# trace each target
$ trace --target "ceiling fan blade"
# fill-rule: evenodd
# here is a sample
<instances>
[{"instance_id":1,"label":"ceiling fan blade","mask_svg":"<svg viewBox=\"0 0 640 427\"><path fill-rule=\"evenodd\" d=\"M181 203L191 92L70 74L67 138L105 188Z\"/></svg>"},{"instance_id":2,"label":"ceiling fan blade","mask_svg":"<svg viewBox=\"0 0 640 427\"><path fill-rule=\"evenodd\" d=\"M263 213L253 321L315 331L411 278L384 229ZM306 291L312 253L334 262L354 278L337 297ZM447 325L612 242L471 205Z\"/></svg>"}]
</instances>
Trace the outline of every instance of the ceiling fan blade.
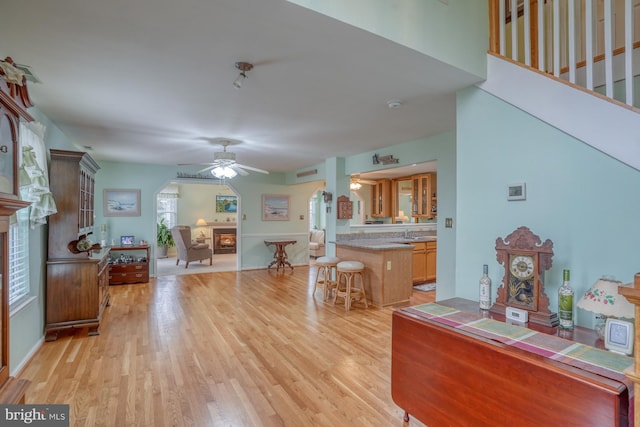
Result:
<instances>
[{"instance_id":1,"label":"ceiling fan blade","mask_svg":"<svg viewBox=\"0 0 640 427\"><path fill-rule=\"evenodd\" d=\"M210 170L216 167L216 165L214 164L209 164L209 166L196 172L196 174L202 173Z\"/></svg>"},{"instance_id":2,"label":"ceiling fan blade","mask_svg":"<svg viewBox=\"0 0 640 427\"><path fill-rule=\"evenodd\" d=\"M243 176L247 176L250 174L239 166L241 166L242 165L234 164L230 166L230 167L240 175Z\"/></svg>"},{"instance_id":3,"label":"ceiling fan blade","mask_svg":"<svg viewBox=\"0 0 640 427\"><path fill-rule=\"evenodd\" d=\"M269 172L265 170L241 164L236 163L235 166L242 167L240 168L246 169L257 172L265 174L269 174Z\"/></svg>"}]
</instances>

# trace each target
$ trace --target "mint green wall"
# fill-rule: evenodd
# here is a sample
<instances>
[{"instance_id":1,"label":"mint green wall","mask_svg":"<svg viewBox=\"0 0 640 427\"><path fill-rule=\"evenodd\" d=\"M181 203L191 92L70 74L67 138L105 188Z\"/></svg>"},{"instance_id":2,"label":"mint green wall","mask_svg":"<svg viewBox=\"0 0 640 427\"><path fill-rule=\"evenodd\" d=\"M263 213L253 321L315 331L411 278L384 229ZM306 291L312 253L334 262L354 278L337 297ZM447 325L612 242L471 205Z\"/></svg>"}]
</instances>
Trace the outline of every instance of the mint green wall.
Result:
<instances>
[{"instance_id":1,"label":"mint green wall","mask_svg":"<svg viewBox=\"0 0 640 427\"><path fill-rule=\"evenodd\" d=\"M29 256L30 290L35 299L28 305L11 316L10 327L10 342L9 367L12 375L17 373L32 354L38 347L43 339L44 325L45 321L44 316L47 249L48 230L46 226L39 226L29 232ZM35 120L46 126L45 143L48 148L52 148L74 150L75 148L61 131L45 116L36 108L30 108L29 112Z\"/></svg>"},{"instance_id":2,"label":"mint green wall","mask_svg":"<svg viewBox=\"0 0 640 427\"><path fill-rule=\"evenodd\" d=\"M455 250L456 228L444 228L444 218L454 218L455 225L456 201L456 132L448 132L436 136L415 141L407 142L378 150L357 154L346 159L345 168L347 174L372 171L432 161L437 161L438 214L437 221L438 248L437 255L437 277L438 287L437 298L441 300L455 296L455 264ZM399 160L398 164L391 166L373 165L372 158L376 153L382 156L390 155ZM370 200L368 195L366 200Z\"/></svg>"},{"instance_id":3,"label":"mint green wall","mask_svg":"<svg viewBox=\"0 0 640 427\"><path fill-rule=\"evenodd\" d=\"M273 174L265 175L253 173L246 177L237 177L226 182L239 197L239 214L241 219L238 223L239 247L239 266L241 270L263 268L269 263L273 256L273 249L264 245L264 239L278 237L295 239L299 243L287 249L291 263L298 264L307 264L308 246L308 200L319 185L316 181L292 186L284 184L285 174ZM137 240L143 239L153 242L155 238L155 196L168 182L178 182L182 185L203 185L202 180L175 180L177 168L157 165L133 164L110 162L99 162L101 169L96 176L96 220L96 224L106 223L110 235L117 239L120 235L134 234ZM105 188L128 188L141 190L141 217L103 217L103 203L101 195ZM290 196L290 221L262 221L262 194L281 194ZM211 185L211 197L215 199L216 180L206 180L206 186ZM200 205L192 200L189 204L199 211L207 209L205 205ZM191 221L195 223L196 218L184 217L184 221ZM155 275L155 269L152 265L151 274ZM185 169L179 169L184 172L190 172Z\"/></svg>"},{"instance_id":4,"label":"mint green wall","mask_svg":"<svg viewBox=\"0 0 640 427\"><path fill-rule=\"evenodd\" d=\"M544 275L552 312L557 310L557 290L561 283L563 268L571 269L571 282L579 297L602 275L611 275L625 283L632 282L638 267L637 243L640 238L637 215L640 210L640 199L636 191L640 186L640 173L475 87L459 92L457 114L458 156L456 271L456 296L477 300L478 284L483 264L488 264L494 298L505 269L496 262L495 243L497 237L504 237L520 226L527 226L543 240L552 239L554 246L553 267ZM508 202L505 197L508 183L526 182L526 200ZM577 309L579 324L592 326L593 314Z\"/></svg>"},{"instance_id":5,"label":"mint green wall","mask_svg":"<svg viewBox=\"0 0 640 427\"><path fill-rule=\"evenodd\" d=\"M445 4L436 0L405 0L401 2L384 0L288 0L291 2L376 34L483 78L486 77L486 53L488 49L488 1L467 1L451 0Z\"/></svg>"}]
</instances>

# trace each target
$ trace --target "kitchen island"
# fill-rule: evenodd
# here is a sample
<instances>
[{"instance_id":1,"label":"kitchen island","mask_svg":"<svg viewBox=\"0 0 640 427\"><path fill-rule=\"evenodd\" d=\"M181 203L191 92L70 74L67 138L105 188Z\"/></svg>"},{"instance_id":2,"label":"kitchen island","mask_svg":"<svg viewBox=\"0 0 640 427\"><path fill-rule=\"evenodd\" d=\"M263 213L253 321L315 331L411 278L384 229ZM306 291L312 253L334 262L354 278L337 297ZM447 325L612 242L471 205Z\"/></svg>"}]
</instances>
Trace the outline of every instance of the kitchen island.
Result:
<instances>
[{"instance_id":1,"label":"kitchen island","mask_svg":"<svg viewBox=\"0 0 640 427\"><path fill-rule=\"evenodd\" d=\"M361 261L365 266L365 289L368 299L372 305L380 307L384 306L408 303L412 292L413 286L412 259L414 246L408 241L406 243L400 239L394 239L397 241L382 241L370 239L350 240L336 242L336 256L343 260Z\"/></svg>"}]
</instances>

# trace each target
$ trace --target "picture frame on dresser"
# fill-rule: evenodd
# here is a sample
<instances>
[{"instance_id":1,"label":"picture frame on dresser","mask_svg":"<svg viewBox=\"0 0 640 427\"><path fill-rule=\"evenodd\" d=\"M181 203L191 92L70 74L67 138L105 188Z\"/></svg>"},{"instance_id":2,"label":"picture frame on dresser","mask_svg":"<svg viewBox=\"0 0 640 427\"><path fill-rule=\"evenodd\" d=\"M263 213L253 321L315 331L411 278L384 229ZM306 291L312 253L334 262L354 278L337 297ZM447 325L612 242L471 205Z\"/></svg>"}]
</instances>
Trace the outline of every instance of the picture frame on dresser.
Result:
<instances>
[{"instance_id":1,"label":"picture frame on dresser","mask_svg":"<svg viewBox=\"0 0 640 427\"><path fill-rule=\"evenodd\" d=\"M140 205L141 192L139 189L103 189L103 215L106 217L126 217L141 216L141 211Z\"/></svg>"}]
</instances>

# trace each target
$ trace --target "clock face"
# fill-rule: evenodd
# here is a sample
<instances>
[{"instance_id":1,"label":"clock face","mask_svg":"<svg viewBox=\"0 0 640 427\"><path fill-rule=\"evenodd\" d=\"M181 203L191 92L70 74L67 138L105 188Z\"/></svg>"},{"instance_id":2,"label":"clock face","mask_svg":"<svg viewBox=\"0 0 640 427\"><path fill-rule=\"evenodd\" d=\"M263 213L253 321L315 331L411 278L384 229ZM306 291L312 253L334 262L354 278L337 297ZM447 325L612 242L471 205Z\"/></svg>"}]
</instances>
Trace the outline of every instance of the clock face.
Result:
<instances>
[{"instance_id":1,"label":"clock face","mask_svg":"<svg viewBox=\"0 0 640 427\"><path fill-rule=\"evenodd\" d=\"M534 272L534 262L533 257L529 256L521 255L512 256L510 263L510 270L513 275L519 279L527 279L533 276Z\"/></svg>"}]
</instances>

